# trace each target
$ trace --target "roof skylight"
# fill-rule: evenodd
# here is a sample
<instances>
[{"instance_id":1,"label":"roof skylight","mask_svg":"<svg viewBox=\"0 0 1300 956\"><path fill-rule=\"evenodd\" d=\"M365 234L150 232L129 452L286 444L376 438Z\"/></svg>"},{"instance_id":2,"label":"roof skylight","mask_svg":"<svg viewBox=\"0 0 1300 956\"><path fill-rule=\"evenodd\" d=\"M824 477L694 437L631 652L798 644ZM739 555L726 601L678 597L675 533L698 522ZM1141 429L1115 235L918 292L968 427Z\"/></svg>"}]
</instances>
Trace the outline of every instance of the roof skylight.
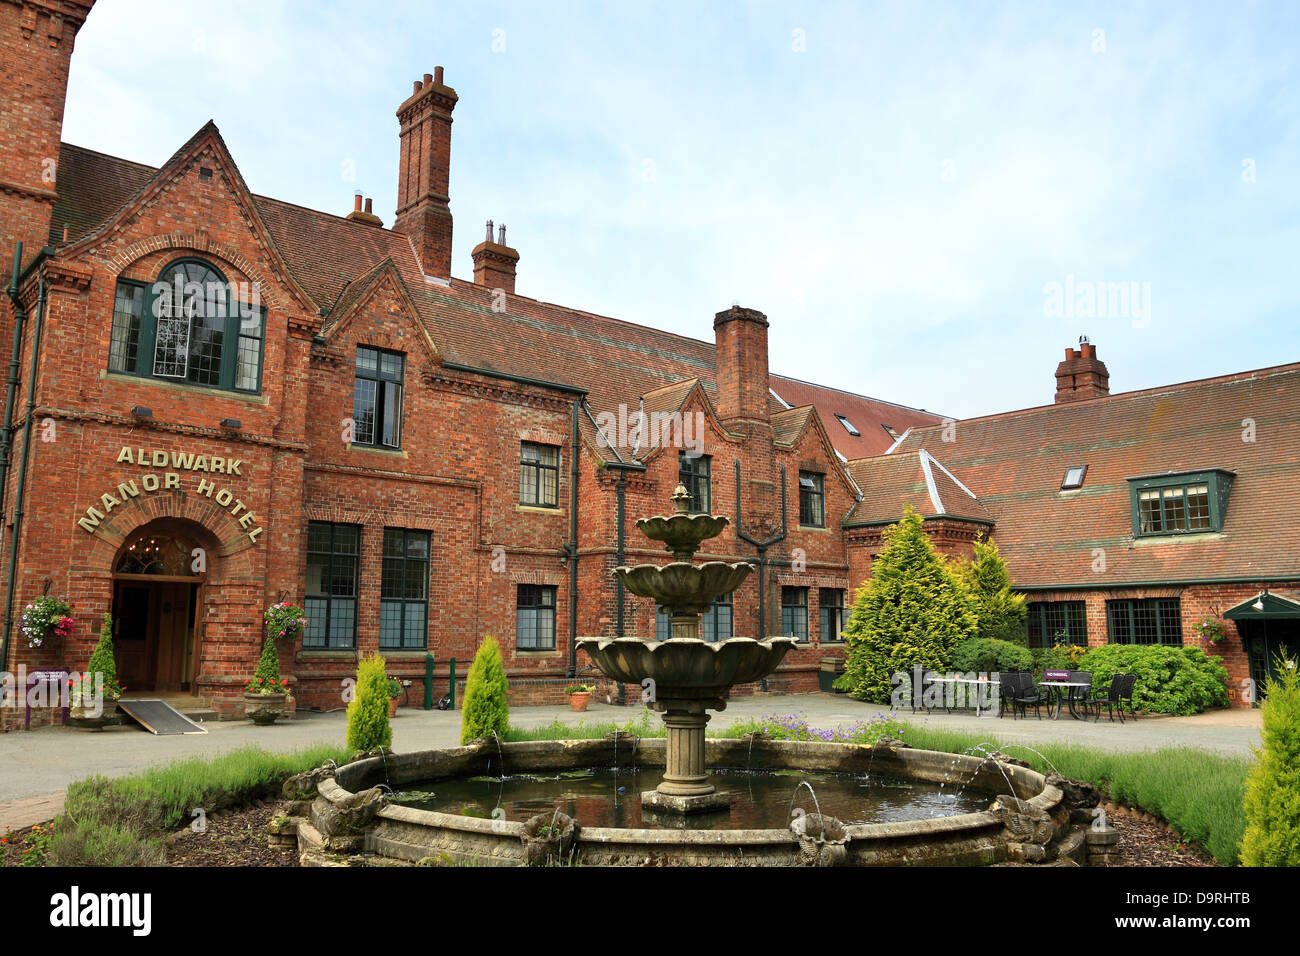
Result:
<instances>
[{"instance_id":1,"label":"roof skylight","mask_svg":"<svg viewBox=\"0 0 1300 956\"><path fill-rule=\"evenodd\" d=\"M851 423L845 415L839 413L835 413L835 416L850 435L857 437L861 435L860 431Z\"/></svg>"},{"instance_id":2,"label":"roof skylight","mask_svg":"<svg viewBox=\"0 0 1300 956\"><path fill-rule=\"evenodd\" d=\"M1070 490L1080 488L1083 484L1087 469L1087 464L1082 466L1072 466L1067 468L1061 484L1061 490Z\"/></svg>"}]
</instances>

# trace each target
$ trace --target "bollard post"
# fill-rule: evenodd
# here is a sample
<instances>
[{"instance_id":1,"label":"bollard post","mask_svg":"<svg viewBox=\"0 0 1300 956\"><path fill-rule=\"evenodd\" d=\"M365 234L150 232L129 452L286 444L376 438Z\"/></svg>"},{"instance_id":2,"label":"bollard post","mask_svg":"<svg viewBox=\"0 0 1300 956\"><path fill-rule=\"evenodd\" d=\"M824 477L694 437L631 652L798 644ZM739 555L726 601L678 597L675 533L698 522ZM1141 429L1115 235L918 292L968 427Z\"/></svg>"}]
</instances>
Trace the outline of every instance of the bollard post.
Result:
<instances>
[{"instance_id":1,"label":"bollard post","mask_svg":"<svg viewBox=\"0 0 1300 956\"><path fill-rule=\"evenodd\" d=\"M434 705L433 691L434 659L432 654L427 653L425 661L424 688L424 700L423 709L427 711L433 709Z\"/></svg>"},{"instance_id":2,"label":"bollard post","mask_svg":"<svg viewBox=\"0 0 1300 956\"><path fill-rule=\"evenodd\" d=\"M449 683L450 709L455 711L456 707L455 689L456 691L456 659L452 656L449 663Z\"/></svg>"}]
</instances>

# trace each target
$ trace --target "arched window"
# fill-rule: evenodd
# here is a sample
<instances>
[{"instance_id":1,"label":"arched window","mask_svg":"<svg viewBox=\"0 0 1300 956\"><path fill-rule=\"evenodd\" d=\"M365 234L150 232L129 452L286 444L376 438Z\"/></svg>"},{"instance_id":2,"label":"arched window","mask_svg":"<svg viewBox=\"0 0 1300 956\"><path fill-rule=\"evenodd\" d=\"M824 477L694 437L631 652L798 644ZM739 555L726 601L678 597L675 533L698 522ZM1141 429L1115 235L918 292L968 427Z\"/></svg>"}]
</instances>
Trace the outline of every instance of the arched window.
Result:
<instances>
[{"instance_id":1,"label":"arched window","mask_svg":"<svg viewBox=\"0 0 1300 956\"><path fill-rule=\"evenodd\" d=\"M181 576L196 576L192 564L192 544L187 540L166 534L140 534L123 551L115 568L115 573Z\"/></svg>"},{"instance_id":2,"label":"arched window","mask_svg":"<svg viewBox=\"0 0 1300 956\"><path fill-rule=\"evenodd\" d=\"M110 371L221 389L253 393L260 392L265 316L255 285L230 283L215 267L199 259L183 258L168 265L152 285L124 279L117 282L109 362Z\"/></svg>"}]
</instances>

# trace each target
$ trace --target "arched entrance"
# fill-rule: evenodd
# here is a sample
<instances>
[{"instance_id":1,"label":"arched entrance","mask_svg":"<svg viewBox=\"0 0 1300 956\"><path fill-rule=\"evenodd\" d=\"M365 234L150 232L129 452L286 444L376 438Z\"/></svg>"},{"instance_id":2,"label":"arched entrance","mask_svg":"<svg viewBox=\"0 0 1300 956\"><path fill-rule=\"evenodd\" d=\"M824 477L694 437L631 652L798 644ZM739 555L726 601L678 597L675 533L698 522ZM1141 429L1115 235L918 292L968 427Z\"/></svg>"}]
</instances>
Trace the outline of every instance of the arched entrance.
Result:
<instances>
[{"instance_id":1,"label":"arched entrance","mask_svg":"<svg viewBox=\"0 0 1300 956\"><path fill-rule=\"evenodd\" d=\"M131 535L119 551L114 564L113 608L114 640L119 682L132 692L173 693L194 693L206 571L206 556L183 522L165 519L148 524Z\"/></svg>"}]
</instances>

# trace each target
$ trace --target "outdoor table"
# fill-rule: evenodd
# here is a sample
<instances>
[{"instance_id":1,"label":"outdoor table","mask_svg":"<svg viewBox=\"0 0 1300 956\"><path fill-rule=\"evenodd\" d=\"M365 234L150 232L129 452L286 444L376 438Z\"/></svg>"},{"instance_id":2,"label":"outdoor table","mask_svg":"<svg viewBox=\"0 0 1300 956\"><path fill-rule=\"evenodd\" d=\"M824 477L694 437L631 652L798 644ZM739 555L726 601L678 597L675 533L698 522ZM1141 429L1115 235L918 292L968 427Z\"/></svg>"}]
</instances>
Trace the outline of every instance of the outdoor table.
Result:
<instances>
[{"instance_id":1,"label":"outdoor table","mask_svg":"<svg viewBox=\"0 0 1300 956\"><path fill-rule=\"evenodd\" d=\"M992 689L996 683L987 679L983 680L968 678L937 677L929 679L931 684L970 684ZM977 717L983 716L981 712L981 699L984 695L977 689L975 693L975 708ZM947 705L947 697L945 693L945 710L950 714L952 709ZM986 709L992 710L992 707Z\"/></svg>"},{"instance_id":2,"label":"outdoor table","mask_svg":"<svg viewBox=\"0 0 1300 956\"><path fill-rule=\"evenodd\" d=\"M1087 682L1060 680L1046 680L1038 681L1039 686L1050 689L1055 707L1054 713L1049 703L1049 711L1053 720L1058 718L1062 708L1063 698L1062 696L1066 688L1079 687L1091 688L1093 683ZM1073 719L1086 719L1086 714L1082 718L1077 713L1073 701L1069 701L1069 709Z\"/></svg>"}]
</instances>

